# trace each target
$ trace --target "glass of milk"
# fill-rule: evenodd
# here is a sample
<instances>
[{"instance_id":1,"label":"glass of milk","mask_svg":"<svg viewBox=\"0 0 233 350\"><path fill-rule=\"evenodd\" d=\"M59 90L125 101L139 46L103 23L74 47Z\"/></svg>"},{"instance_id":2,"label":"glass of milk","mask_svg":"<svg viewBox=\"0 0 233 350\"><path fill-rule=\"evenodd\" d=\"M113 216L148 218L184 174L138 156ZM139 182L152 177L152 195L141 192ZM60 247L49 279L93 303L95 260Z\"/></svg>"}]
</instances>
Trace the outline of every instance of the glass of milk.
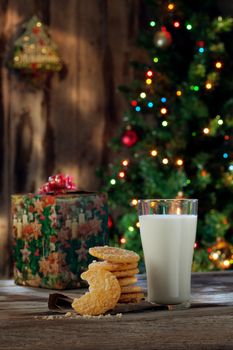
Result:
<instances>
[{"instance_id":1,"label":"glass of milk","mask_svg":"<svg viewBox=\"0 0 233 350\"><path fill-rule=\"evenodd\" d=\"M169 309L181 309L190 307L191 285L191 270L197 223L197 217L198 199L147 199L140 200L138 208L139 212L140 232L143 249L146 268L147 280L148 301L158 304L167 305Z\"/></svg>"}]
</instances>

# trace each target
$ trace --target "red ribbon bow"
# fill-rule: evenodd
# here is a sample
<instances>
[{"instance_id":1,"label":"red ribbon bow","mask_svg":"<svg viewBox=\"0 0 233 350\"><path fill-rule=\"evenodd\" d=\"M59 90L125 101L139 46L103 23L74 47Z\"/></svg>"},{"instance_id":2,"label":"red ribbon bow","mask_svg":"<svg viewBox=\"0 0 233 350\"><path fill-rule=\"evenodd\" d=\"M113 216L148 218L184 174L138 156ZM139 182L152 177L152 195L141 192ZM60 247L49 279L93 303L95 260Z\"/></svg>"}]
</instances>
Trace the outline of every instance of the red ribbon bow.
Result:
<instances>
[{"instance_id":1,"label":"red ribbon bow","mask_svg":"<svg viewBox=\"0 0 233 350\"><path fill-rule=\"evenodd\" d=\"M65 193L68 191L77 190L75 183L74 184L73 179L71 176L62 174L56 174L58 175L51 176L49 177L48 182L44 184L40 187L39 192L41 194L46 194L51 192L56 193Z\"/></svg>"}]
</instances>

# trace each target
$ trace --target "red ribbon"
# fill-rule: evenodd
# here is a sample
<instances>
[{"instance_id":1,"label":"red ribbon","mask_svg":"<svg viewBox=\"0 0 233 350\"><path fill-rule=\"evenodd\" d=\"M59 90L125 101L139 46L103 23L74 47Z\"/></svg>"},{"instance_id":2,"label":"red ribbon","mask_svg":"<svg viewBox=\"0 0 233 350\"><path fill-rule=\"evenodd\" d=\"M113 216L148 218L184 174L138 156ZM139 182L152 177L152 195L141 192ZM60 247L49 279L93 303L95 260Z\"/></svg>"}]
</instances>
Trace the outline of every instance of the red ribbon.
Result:
<instances>
[{"instance_id":1,"label":"red ribbon","mask_svg":"<svg viewBox=\"0 0 233 350\"><path fill-rule=\"evenodd\" d=\"M41 194L45 194L53 192L54 193L65 193L68 191L77 190L75 183L74 184L73 179L71 176L62 174L56 174L58 175L51 176L49 177L48 182L44 184L40 187L39 192Z\"/></svg>"}]
</instances>

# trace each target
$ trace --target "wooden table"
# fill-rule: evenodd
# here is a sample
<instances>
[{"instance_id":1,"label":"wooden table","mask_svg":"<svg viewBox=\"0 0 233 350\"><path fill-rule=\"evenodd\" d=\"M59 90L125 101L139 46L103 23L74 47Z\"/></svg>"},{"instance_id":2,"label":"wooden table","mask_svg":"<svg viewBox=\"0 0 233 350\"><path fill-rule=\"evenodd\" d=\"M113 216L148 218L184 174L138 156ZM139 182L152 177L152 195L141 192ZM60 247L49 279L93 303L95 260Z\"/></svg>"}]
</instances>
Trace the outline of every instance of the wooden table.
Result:
<instances>
[{"instance_id":1,"label":"wooden table","mask_svg":"<svg viewBox=\"0 0 233 350\"><path fill-rule=\"evenodd\" d=\"M100 319L86 319L82 317L75 319L62 317L61 319L43 319L43 315L50 315L47 305L49 293L55 291L25 287L16 286L12 280L0 280L0 349L31 349L56 349L80 349L84 350L97 349L109 350L114 349L221 349L233 349L233 272L214 272L210 273L195 273L192 277L192 309L177 311L161 311L149 310L141 312L124 313L120 319L113 316L109 318L105 317ZM81 294L83 290L63 291L65 295ZM139 283L145 287L146 283L145 278L141 276Z\"/></svg>"}]
</instances>

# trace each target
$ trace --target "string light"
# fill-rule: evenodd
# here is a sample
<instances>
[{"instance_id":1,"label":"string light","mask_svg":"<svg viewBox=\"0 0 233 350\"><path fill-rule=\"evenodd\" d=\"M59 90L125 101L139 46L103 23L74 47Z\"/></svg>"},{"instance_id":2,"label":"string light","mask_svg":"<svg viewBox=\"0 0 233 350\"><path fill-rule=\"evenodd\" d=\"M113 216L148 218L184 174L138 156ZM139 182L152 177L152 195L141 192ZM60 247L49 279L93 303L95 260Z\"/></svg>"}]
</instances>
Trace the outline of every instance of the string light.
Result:
<instances>
[{"instance_id":1,"label":"string light","mask_svg":"<svg viewBox=\"0 0 233 350\"><path fill-rule=\"evenodd\" d=\"M128 229L131 233L132 232L134 231L134 227L133 226L129 226Z\"/></svg>"},{"instance_id":2,"label":"string light","mask_svg":"<svg viewBox=\"0 0 233 350\"><path fill-rule=\"evenodd\" d=\"M146 93L144 92L142 92L141 91L140 96L142 99L146 98Z\"/></svg>"},{"instance_id":3,"label":"string light","mask_svg":"<svg viewBox=\"0 0 233 350\"><path fill-rule=\"evenodd\" d=\"M147 108L153 108L154 105L153 102L148 102L147 106L149 107Z\"/></svg>"},{"instance_id":4,"label":"string light","mask_svg":"<svg viewBox=\"0 0 233 350\"><path fill-rule=\"evenodd\" d=\"M137 229L138 228L140 227L140 223L138 221L136 224Z\"/></svg>"},{"instance_id":5,"label":"string light","mask_svg":"<svg viewBox=\"0 0 233 350\"><path fill-rule=\"evenodd\" d=\"M154 57L153 60L154 63L158 63L159 60L158 57Z\"/></svg>"},{"instance_id":6,"label":"string light","mask_svg":"<svg viewBox=\"0 0 233 350\"><path fill-rule=\"evenodd\" d=\"M181 96L182 95L182 91L178 90L177 89L176 94L177 96Z\"/></svg>"},{"instance_id":7,"label":"string light","mask_svg":"<svg viewBox=\"0 0 233 350\"><path fill-rule=\"evenodd\" d=\"M217 260L219 258L219 254L216 252L215 252L211 254L211 258L214 260Z\"/></svg>"},{"instance_id":8,"label":"string light","mask_svg":"<svg viewBox=\"0 0 233 350\"><path fill-rule=\"evenodd\" d=\"M162 103L166 103L167 99L164 97L162 97L161 100Z\"/></svg>"},{"instance_id":9,"label":"string light","mask_svg":"<svg viewBox=\"0 0 233 350\"><path fill-rule=\"evenodd\" d=\"M175 28L179 28L180 26L180 22L176 21L173 23L173 24Z\"/></svg>"},{"instance_id":10,"label":"string light","mask_svg":"<svg viewBox=\"0 0 233 350\"><path fill-rule=\"evenodd\" d=\"M165 127L169 124L168 123L167 121L163 121L162 124L163 127Z\"/></svg>"},{"instance_id":11,"label":"string light","mask_svg":"<svg viewBox=\"0 0 233 350\"><path fill-rule=\"evenodd\" d=\"M176 162L177 165L179 166L183 165L183 160L182 159L178 159Z\"/></svg>"},{"instance_id":12,"label":"string light","mask_svg":"<svg viewBox=\"0 0 233 350\"><path fill-rule=\"evenodd\" d=\"M206 128L203 129L203 133L205 134L209 134L210 130L210 129L206 127Z\"/></svg>"},{"instance_id":13,"label":"string light","mask_svg":"<svg viewBox=\"0 0 233 350\"><path fill-rule=\"evenodd\" d=\"M136 112L140 112L141 111L141 107L140 106L136 106L135 109Z\"/></svg>"},{"instance_id":14,"label":"string light","mask_svg":"<svg viewBox=\"0 0 233 350\"><path fill-rule=\"evenodd\" d=\"M229 267L230 265L230 261L228 260L224 260L223 264L225 267Z\"/></svg>"},{"instance_id":15,"label":"string light","mask_svg":"<svg viewBox=\"0 0 233 350\"><path fill-rule=\"evenodd\" d=\"M157 156L158 153L157 150L154 149L150 151L150 155L153 157Z\"/></svg>"},{"instance_id":16,"label":"string light","mask_svg":"<svg viewBox=\"0 0 233 350\"><path fill-rule=\"evenodd\" d=\"M199 86L198 85L194 85L193 87L193 84L190 88L190 89L195 91L195 92L199 91Z\"/></svg>"},{"instance_id":17,"label":"string light","mask_svg":"<svg viewBox=\"0 0 233 350\"><path fill-rule=\"evenodd\" d=\"M212 84L209 82L208 81L205 85L205 88L208 90L212 89Z\"/></svg>"},{"instance_id":18,"label":"string light","mask_svg":"<svg viewBox=\"0 0 233 350\"><path fill-rule=\"evenodd\" d=\"M153 76L153 72L150 70L148 70L146 74L148 77L152 77Z\"/></svg>"},{"instance_id":19,"label":"string light","mask_svg":"<svg viewBox=\"0 0 233 350\"><path fill-rule=\"evenodd\" d=\"M192 25L191 24L187 24L186 27L187 30L191 30L192 29Z\"/></svg>"},{"instance_id":20,"label":"string light","mask_svg":"<svg viewBox=\"0 0 233 350\"><path fill-rule=\"evenodd\" d=\"M131 105L134 107L138 106L137 105L137 101L136 100L132 100L134 101L131 101Z\"/></svg>"},{"instance_id":21,"label":"string light","mask_svg":"<svg viewBox=\"0 0 233 350\"><path fill-rule=\"evenodd\" d=\"M167 109L164 107L160 109L160 113L164 115L167 114Z\"/></svg>"},{"instance_id":22,"label":"string light","mask_svg":"<svg viewBox=\"0 0 233 350\"><path fill-rule=\"evenodd\" d=\"M225 135L224 138L227 142L230 138L230 136L229 135Z\"/></svg>"},{"instance_id":23,"label":"string light","mask_svg":"<svg viewBox=\"0 0 233 350\"><path fill-rule=\"evenodd\" d=\"M227 154L229 153L224 153L223 156L224 159L227 159L229 155Z\"/></svg>"},{"instance_id":24,"label":"string light","mask_svg":"<svg viewBox=\"0 0 233 350\"><path fill-rule=\"evenodd\" d=\"M131 202L132 205L135 206L138 204L138 200L137 199L133 199Z\"/></svg>"},{"instance_id":25,"label":"string light","mask_svg":"<svg viewBox=\"0 0 233 350\"><path fill-rule=\"evenodd\" d=\"M146 83L147 85L151 85L152 83L152 79L148 78L150 79L146 79Z\"/></svg>"},{"instance_id":26,"label":"string light","mask_svg":"<svg viewBox=\"0 0 233 350\"><path fill-rule=\"evenodd\" d=\"M170 11L174 10L175 6L173 3L169 3L167 7L169 11Z\"/></svg>"},{"instance_id":27,"label":"string light","mask_svg":"<svg viewBox=\"0 0 233 350\"><path fill-rule=\"evenodd\" d=\"M125 160L122 161L122 165L124 166L128 166L129 162L126 158Z\"/></svg>"},{"instance_id":28,"label":"string light","mask_svg":"<svg viewBox=\"0 0 233 350\"><path fill-rule=\"evenodd\" d=\"M123 236L120 240L121 245L122 244L125 244L126 242L126 240Z\"/></svg>"},{"instance_id":29,"label":"string light","mask_svg":"<svg viewBox=\"0 0 233 350\"><path fill-rule=\"evenodd\" d=\"M224 123L222 119L219 119L218 122L219 125L222 125Z\"/></svg>"},{"instance_id":30,"label":"string light","mask_svg":"<svg viewBox=\"0 0 233 350\"><path fill-rule=\"evenodd\" d=\"M198 49L199 53L204 53L205 49L202 47L201 47Z\"/></svg>"},{"instance_id":31,"label":"string light","mask_svg":"<svg viewBox=\"0 0 233 350\"><path fill-rule=\"evenodd\" d=\"M231 171L233 171L233 164L231 164L228 169Z\"/></svg>"},{"instance_id":32,"label":"string light","mask_svg":"<svg viewBox=\"0 0 233 350\"><path fill-rule=\"evenodd\" d=\"M215 63L215 67L218 69L221 69L222 67L222 62L218 61Z\"/></svg>"},{"instance_id":33,"label":"string light","mask_svg":"<svg viewBox=\"0 0 233 350\"><path fill-rule=\"evenodd\" d=\"M154 21L150 21L150 25L151 27L155 27L156 26L156 22Z\"/></svg>"},{"instance_id":34,"label":"string light","mask_svg":"<svg viewBox=\"0 0 233 350\"><path fill-rule=\"evenodd\" d=\"M121 173L120 171L118 175L120 178L124 178L125 176L125 172L121 171Z\"/></svg>"},{"instance_id":35,"label":"string light","mask_svg":"<svg viewBox=\"0 0 233 350\"><path fill-rule=\"evenodd\" d=\"M111 179L110 182L111 185L115 185L116 184L116 180L115 179Z\"/></svg>"},{"instance_id":36,"label":"string light","mask_svg":"<svg viewBox=\"0 0 233 350\"><path fill-rule=\"evenodd\" d=\"M168 165L168 161L169 162L167 158L164 158L162 161L162 163L166 165L167 163Z\"/></svg>"}]
</instances>

